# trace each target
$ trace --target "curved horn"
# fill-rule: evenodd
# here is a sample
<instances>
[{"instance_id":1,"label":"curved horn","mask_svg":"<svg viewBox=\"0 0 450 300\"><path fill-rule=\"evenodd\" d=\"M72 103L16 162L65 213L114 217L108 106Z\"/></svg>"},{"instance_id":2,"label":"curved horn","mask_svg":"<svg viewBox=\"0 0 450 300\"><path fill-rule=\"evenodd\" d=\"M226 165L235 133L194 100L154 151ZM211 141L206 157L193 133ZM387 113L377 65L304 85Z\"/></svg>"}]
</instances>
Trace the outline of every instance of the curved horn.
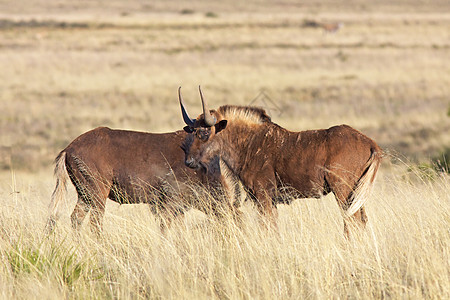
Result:
<instances>
[{"instance_id":1,"label":"curved horn","mask_svg":"<svg viewBox=\"0 0 450 300\"><path fill-rule=\"evenodd\" d=\"M207 106L207 104L205 100L204 99L202 91L200 86L199 85L199 90L201 98L202 103L203 111L204 116L205 124L210 127L215 125L216 121L216 119L210 112Z\"/></svg>"},{"instance_id":2,"label":"curved horn","mask_svg":"<svg viewBox=\"0 0 450 300\"><path fill-rule=\"evenodd\" d=\"M181 93L181 85L178 89L178 95L179 101L181 108L183 119L186 124L187 125L193 127L195 122L195 119L190 118L185 108L184 102Z\"/></svg>"}]
</instances>

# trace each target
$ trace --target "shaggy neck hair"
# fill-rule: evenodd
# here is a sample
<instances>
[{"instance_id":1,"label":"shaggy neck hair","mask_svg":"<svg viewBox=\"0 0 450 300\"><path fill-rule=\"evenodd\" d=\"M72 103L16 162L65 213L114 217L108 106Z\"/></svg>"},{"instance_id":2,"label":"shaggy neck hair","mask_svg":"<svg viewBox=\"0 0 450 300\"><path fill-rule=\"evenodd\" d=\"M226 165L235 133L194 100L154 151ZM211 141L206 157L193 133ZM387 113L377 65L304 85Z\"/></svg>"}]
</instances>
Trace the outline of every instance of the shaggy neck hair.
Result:
<instances>
[{"instance_id":1,"label":"shaggy neck hair","mask_svg":"<svg viewBox=\"0 0 450 300\"><path fill-rule=\"evenodd\" d=\"M223 119L234 121L239 120L249 124L258 124L267 123L271 122L271 118L267 114L264 109L258 107L246 106L225 105L220 107L217 112L222 115Z\"/></svg>"},{"instance_id":2,"label":"shaggy neck hair","mask_svg":"<svg viewBox=\"0 0 450 300\"><path fill-rule=\"evenodd\" d=\"M249 131L258 132L258 136L267 132L270 134L264 137L270 139L277 138L272 135L274 127L280 127L272 122L270 117L267 114L264 109L250 106L242 106L226 105L218 108L215 112L218 120L228 120L228 126L214 137L214 141L208 143L207 147L203 149L203 156L208 161L212 159L216 155L220 154L221 158L231 171L237 175L240 173L240 167L245 164L242 162L250 159L252 155L251 150L255 147L249 147L253 142L254 135L248 133Z\"/></svg>"}]
</instances>

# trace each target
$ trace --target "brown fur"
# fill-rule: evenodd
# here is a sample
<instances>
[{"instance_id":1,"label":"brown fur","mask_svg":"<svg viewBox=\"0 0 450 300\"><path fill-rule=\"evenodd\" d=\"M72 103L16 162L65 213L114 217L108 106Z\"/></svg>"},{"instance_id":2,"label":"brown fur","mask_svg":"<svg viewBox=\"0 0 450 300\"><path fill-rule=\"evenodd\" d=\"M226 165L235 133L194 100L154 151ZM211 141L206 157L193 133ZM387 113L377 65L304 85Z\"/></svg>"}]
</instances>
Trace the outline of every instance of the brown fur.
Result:
<instances>
[{"instance_id":1,"label":"brown fur","mask_svg":"<svg viewBox=\"0 0 450 300\"><path fill-rule=\"evenodd\" d=\"M48 230L52 230L58 217L58 209L60 202L64 195L67 175L75 186L78 196L78 201L71 216L72 226L78 228L89 211L91 211L90 221L94 231L100 231L107 198L122 204L127 203L147 203L151 205L153 211L158 211L165 214L168 219L180 213L188 206L187 202L173 195L187 189L184 183L205 181L202 175L193 170L186 167L183 159L185 154L181 146L187 134L183 131L159 134L119 130L114 130L104 127L99 127L83 134L70 143L57 157L55 171L57 182L50 206L50 217L48 221Z\"/></svg>"},{"instance_id":2,"label":"brown fur","mask_svg":"<svg viewBox=\"0 0 450 300\"><path fill-rule=\"evenodd\" d=\"M276 213L273 201L279 189L287 186L295 190L298 197L319 197L333 191L346 219L350 217L364 226L367 220L363 206L366 197L376 175L383 152L375 142L358 131L346 125L335 126L328 129L291 132L264 118L265 112L257 111L252 107L241 107L233 111L230 105L211 112L217 120L215 125L208 128L204 126L203 115L197 117L191 136L186 137L190 142L186 152L186 163L193 168L208 169L212 158L219 156L231 171L235 173L246 187L254 196L261 212L274 219ZM245 109L252 118L240 118L247 113L240 111ZM198 138L206 133L210 137L206 140ZM254 121L256 116L260 116L260 122ZM348 211L352 211L351 216L345 215Z\"/></svg>"}]
</instances>

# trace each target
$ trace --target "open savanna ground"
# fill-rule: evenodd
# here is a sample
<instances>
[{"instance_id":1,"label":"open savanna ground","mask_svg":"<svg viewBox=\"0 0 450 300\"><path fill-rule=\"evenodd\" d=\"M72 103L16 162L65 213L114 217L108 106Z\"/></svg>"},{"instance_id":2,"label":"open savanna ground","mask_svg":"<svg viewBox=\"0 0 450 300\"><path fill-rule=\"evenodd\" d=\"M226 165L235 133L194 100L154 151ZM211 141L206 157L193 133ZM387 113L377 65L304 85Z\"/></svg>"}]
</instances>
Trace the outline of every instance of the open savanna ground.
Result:
<instances>
[{"instance_id":1,"label":"open savanna ground","mask_svg":"<svg viewBox=\"0 0 450 300\"><path fill-rule=\"evenodd\" d=\"M450 151L450 4L446 1L346 1L275 1L155 1L33 1L0 1L0 297L5 298L245 298L450 298L449 248L450 234L450 189L448 175L436 172L430 165ZM69 188L68 203L54 235L45 236L43 230L53 186L52 162L60 150L81 133L98 126L156 132L174 131L183 127L177 99L177 89L180 84L190 113L195 116L201 109L197 88L200 83L212 108L225 104L254 104L266 108L275 122L291 130L317 129L345 123L373 138L387 153L372 196L367 203L369 226L363 235L348 243L343 238L342 218L332 195L320 200L299 200L288 206L280 205L279 232L263 230L251 205L244 204L244 226L212 220L195 211L188 212L187 219L161 235L157 221L144 205L107 205L104 238L98 239L90 233L86 223L79 235L72 234L69 218L75 199L73 187ZM341 22L344 26L334 33L325 32L319 24Z\"/></svg>"}]
</instances>

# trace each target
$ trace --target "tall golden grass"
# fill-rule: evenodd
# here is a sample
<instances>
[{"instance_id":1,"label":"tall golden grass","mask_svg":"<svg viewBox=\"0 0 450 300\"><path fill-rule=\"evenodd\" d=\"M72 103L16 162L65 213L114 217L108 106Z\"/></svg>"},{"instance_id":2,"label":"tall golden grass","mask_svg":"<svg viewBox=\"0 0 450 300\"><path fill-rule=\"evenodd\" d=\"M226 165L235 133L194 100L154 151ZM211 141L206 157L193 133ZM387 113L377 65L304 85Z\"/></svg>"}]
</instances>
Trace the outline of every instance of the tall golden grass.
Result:
<instances>
[{"instance_id":1,"label":"tall golden grass","mask_svg":"<svg viewBox=\"0 0 450 300\"><path fill-rule=\"evenodd\" d=\"M247 202L243 206L243 221L240 225L227 218L220 221L196 211L190 211L164 234L160 232L158 222L145 205L117 205L109 202L106 211L104 232L101 238L91 233L87 221L79 233L72 232L69 215L76 199L74 189L70 189L69 202L55 232L49 236L43 233L48 203L46 195L51 177L43 177L39 183L34 177L24 175L19 183L12 177L2 182L0 225L1 230L0 249L0 297L5 298L118 298L219 299L228 298L237 299L260 298L269 299L328 298L413 298L444 299L450 296L449 275L450 207L449 176L437 174L431 179L392 165L389 172L383 172L377 182L376 187L366 206L369 218L368 228L348 241L344 236L341 215L332 195L319 199L296 200L290 205L279 205L278 231L262 226L255 208Z\"/></svg>"},{"instance_id":2,"label":"tall golden grass","mask_svg":"<svg viewBox=\"0 0 450 300\"><path fill-rule=\"evenodd\" d=\"M413 298L450 299L450 189L448 175L437 173L427 165L430 158L438 156L450 143L450 88L449 29L449 1L385 0L366 3L355 0L340 3L331 0L283 1L250 0L237 4L233 1L168 1L112 0L106 4L96 1L0 1L0 299L120 298L219 299L361 298ZM277 107L257 100L256 105L266 105L274 121L291 130L322 128L345 123L367 134L392 155L386 158L367 206L369 226L349 242L344 239L342 217L332 195L319 200L306 199L279 206L278 231L264 229L252 205L245 203L243 225L238 227L231 219L217 220L194 210L190 211L165 234L160 233L159 222L145 205L123 205L107 202L103 237L98 239L90 232L87 220L78 234L70 228L69 216L76 200L75 189L69 188L68 203L54 233L48 236L43 232L53 186L52 161L68 143L82 133L97 126L157 132L173 131L183 127L175 92L181 84L190 114L201 111L197 89L200 83L211 107L227 104L249 104L262 90ZM316 22L343 22L344 26L335 35L308 25ZM408 157L408 164L401 163L397 157Z\"/></svg>"}]
</instances>

